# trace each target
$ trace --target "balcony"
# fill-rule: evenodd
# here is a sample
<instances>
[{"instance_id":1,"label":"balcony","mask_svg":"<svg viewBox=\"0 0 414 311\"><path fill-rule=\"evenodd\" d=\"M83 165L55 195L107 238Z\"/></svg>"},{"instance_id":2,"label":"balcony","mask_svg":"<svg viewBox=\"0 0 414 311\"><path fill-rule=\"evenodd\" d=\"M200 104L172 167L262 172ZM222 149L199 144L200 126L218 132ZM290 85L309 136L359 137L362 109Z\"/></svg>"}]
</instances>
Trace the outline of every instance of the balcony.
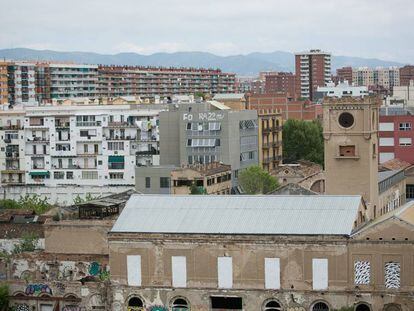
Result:
<instances>
[{"instance_id":1,"label":"balcony","mask_svg":"<svg viewBox=\"0 0 414 311\"><path fill-rule=\"evenodd\" d=\"M159 151L154 149L154 150L138 151L135 152L135 155L140 156L155 155L159 154Z\"/></svg>"},{"instance_id":2,"label":"balcony","mask_svg":"<svg viewBox=\"0 0 414 311\"><path fill-rule=\"evenodd\" d=\"M19 125L7 125L0 127L0 130L22 130L23 128L23 126L22 126L18 124Z\"/></svg>"},{"instance_id":3,"label":"balcony","mask_svg":"<svg viewBox=\"0 0 414 311\"><path fill-rule=\"evenodd\" d=\"M58 122L55 124L55 128L69 128L70 126L70 122Z\"/></svg>"},{"instance_id":4,"label":"balcony","mask_svg":"<svg viewBox=\"0 0 414 311\"><path fill-rule=\"evenodd\" d=\"M31 137L33 138L27 137L27 142L34 142L34 143L38 142L43 143L41 142L45 143L43 142L49 143L49 138L47 137Z\"/></svg>"},{"instance_id":5,"label":"balcony","mask_svg":"<svg viewBox=\"0 0 414 311\"><path fill-rule=\"evenodd\" d=\"M19 157L19 152L6 152L6 158L9 159L18 159Z\"/></svg>"},{"instance_id":6,"label":"balcony","mask_svg":"<svg viewBox=\"0 0 414 311\"><path fill-rule=\"evenodd\" d=\"M120 122L108 122L108 127L117 127L115 128L122 127L137 127L137 126L128 122L124 121Z\"/></svg>"},{"instance_id":7,"label":"balcony","mask_svg":"<svg viewBox=\"0 0 414 311\"><path fill-rule=\"evenodd\" d=\"M76 124L77 127L90 127L101 126L101 121L77 121Z\"/></svg>"}]
</instances>

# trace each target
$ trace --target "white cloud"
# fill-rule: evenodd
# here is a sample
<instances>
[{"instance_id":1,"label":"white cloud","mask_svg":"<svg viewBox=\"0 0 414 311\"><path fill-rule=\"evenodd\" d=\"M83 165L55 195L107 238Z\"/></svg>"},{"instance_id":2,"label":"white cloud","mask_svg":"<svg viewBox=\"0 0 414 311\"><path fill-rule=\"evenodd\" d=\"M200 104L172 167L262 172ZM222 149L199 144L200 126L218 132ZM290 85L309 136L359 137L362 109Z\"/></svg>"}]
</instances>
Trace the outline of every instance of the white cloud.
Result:
<instances>
[{"instance_id":1,"label":"white cloud","mask_svg":"<svg viewBox=\"0 0 414 311\"><path fill-rule=\"evenodd\" d=\"M66 1L44 0L13 0L4 4L0 13L0 47L42 47L73 51L94 51L104 53L110 53L130 51L146 54L157 52L171 52L187 50L196 51L208 51L223 55L264 51L284 50L293 51L319 47L337 54L346 54L354 56L375 57L385 56L390 59L414 62L414 41L410 40L414 15L414 0L288 0L153 0L149 1L131 0L112 1L108 0L76 0Z\"/></svg>"}]
</instances>

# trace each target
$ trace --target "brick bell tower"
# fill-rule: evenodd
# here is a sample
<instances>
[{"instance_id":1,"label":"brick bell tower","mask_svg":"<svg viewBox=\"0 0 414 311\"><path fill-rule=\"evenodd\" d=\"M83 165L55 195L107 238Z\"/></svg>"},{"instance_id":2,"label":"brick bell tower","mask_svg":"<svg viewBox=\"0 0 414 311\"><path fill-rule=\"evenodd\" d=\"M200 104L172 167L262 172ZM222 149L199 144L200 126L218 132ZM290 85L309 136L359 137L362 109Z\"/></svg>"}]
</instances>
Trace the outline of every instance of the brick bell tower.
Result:
<instances>
[{"instance_id":1,"label":"brick bell tower","mask_svg":"<svg viewBox=\"0 0 414 311\"><path fill-rule=\"evenodd\" d=\"M326 194L337 195L362 195L367 207L367 212L364 216L366 220L375 218L378 213L378 122L380 99L375 96L367 96L363 98L326 98L323 103L323 128L325 160Z\"/></svg>"}]
</instances>

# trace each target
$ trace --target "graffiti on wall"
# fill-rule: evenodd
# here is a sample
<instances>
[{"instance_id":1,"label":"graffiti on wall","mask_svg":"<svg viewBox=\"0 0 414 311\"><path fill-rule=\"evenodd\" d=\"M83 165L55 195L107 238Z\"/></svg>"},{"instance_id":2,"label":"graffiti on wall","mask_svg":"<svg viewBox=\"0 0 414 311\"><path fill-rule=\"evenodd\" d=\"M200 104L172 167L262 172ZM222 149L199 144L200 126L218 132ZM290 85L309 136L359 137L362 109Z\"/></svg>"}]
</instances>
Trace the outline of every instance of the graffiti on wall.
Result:
<instances>
[{"instance_id":1,"label":"graffiti on wall","mask_svg":"<svg viewBox=\"0 0 414 311\"><path fill-rule=\"evenodd\" d=\"M42 294L48 294L52 295L52 291L50 287L48 285L44 284L30 284L26 287L25 294L27 295L36 296Z\"/></svg>"},{"instance_id":2,"label":"graffiti on wall","mask_svg":"<svg viewBox=\"0 0 414 311\"><path fill-rule=\"evenodd\" d=\"M15 309L17 311L28 311L30 310L28 305L26 304L20 304L16 306Z\"/></svg>"},{"instance_id":3,"label":"graffiti on wall","mask_svg":"<svg viewBox=\"0 0 414 311\"><path fill-rule=\"evenodd\" d=\"M154 305L149 307L148 306L147 311L168 311L168 308L164 307L166 306L158 305Z\"/></svg>"}]
</instances>

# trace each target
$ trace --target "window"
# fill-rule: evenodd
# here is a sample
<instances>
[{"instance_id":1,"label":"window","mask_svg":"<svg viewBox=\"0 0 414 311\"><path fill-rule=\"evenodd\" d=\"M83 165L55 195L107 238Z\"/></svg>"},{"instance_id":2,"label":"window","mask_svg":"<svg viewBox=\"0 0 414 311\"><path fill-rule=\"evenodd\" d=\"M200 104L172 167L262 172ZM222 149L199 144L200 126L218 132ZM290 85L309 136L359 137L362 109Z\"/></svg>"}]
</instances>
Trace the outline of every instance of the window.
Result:
<instances>
[{"instance_id":1,"label":"window","mask_svg":"<svg viewBox=\"0 0 414 311\"><path fill-rule=\"evenodd\" d=\"M214 297L214 296L210 298L211 300L211 306L212 310L230 310L234 311L239 310L243 310L243 306L242 299L241 297L228 297L222 296Z\"/></svg>"},{"instance_id":2,"label":"window","mask_svg":"<svg viewBox=\"0 0 414 311\"><path fill-rule=\"evenodd\" d=\"M128 285L133 286L141 286L141 256L139 255L128 255L127 258L127 273Z\"/></svg>"},{"instance_id":3,"label":"window","mask_svg":"<svg viewBox=\"0 0 414 311\"><path fill-rule=\"evenodd\" d=\"M315 290L326 290L328 287L328 259L313 259L312 262L312 267L313 289Z\"/></svg>"},{"instance_id":4,"label":"window","mask_svg":"<svg viewBox=\"0 0 414 311\"><path fill-rule=\"evenodd\" d=\"M279 289L280 287L280 259L278 258L265 258L265 288L268 289Z\"/></svg>"},{"instance_id":5,"label":"window","mask_svg":"<svg viewBox=\"0 0 414 311\"><path fill-rule=\"evenodd\" d=\"M108 150L115 151L124 150L124 142L108 142Z\"/></svg>"},{"instance_id":6,"label":"window","mask_svg":"<svg viewBox=\"0 0 414 311\"><path fill-rule=\"evenodd\" d=\"M369 285L370 283L370 262L368 261L355 261L354 264L354 284L357 285Z\"/></svg>"},{"instance_id":7,"label":"window","mask_svg":"<svg viewBox=\"0 0 414 311\"><path fill-rule=\"evenodd\" d=\"M329 311L329 306L324 302L318 302L314 304L312 308L312 311Z\"/></svg>"},{"instance_id":8,"label":"window","mask_svg":"<svg viewBox=\"0 0 414 311\"><path fill-rule=\"evenodd\" d=\"M388 262L384 264L386 265L384 270L385 274L385 287L388 289L396 289L400 288L400 263L398 262Z\"/></svg>"},{"instance_id":9,"label":"window","mask_svg":"<svg viewBox=\"0 0 414 311\"><path fill-rule=\"evenodd\" d=\"M168 177L160 177L160 188L169 188L170 186L170 178Z\"/></svg>"},{"instance_id":10,"label":"window","mask_svg":"<svg viewBox=\"0 0 414 311\"><path fill-rule=\"evenodd\" d=\"M172 266L172 286L175 287L186 287L187 285L187 278L186 261L186 257L184 256L172 256L171 260Z\"/></svg>"},{"instance_id":11,"label":"window","mask_svg":"<svg viewBox=\"0 0 414 311\"><path fill-rule=\"evenodd\" d=\"M88 145L86 144L84 144L84 153L88 153Z\"/></svg>"},{"instance_id":12,"label":"window","mask_svg":"<svg viewBox=\"0 0 414 311\"><path fill-rule=\"evenodd\" d=\"M131 311L139 311L143 310L143 303L141 299L137 297L131 297L128 302L128 310Z\"/></svg>"},{"instance_id":13,"label":"window","mask_svg":"<svg viewBox=\"0 0 414 311\"><path fill-rule=\"evenodd\" d=\"M360 303L356 306L355 311L371 311L370 307L368 307L370 306L364 303Z\"/></svg>"},{"instance_id":14,"label":"window","mask_svg":"<svg viewBox=\"0 0 414 311\"><path fill-rule=\"evenodd\" d=\"M379 123L379 131L392 131L390 132L394 131L394 123Z\"/></svg>"},{"instance_id":15,"label":"window","mask_svg":"<svg viewBox=\"0 0 414 311\"><path fill-rule=\"evenodd\" d=\"M109 178L111 179L122 180L124 177L124 173L120 172L116 172L118 173L109 173Z\"/></svg>"},{"instance_id":16,"label":"window","mask_svg":"<svg viewBox=\"0 0 414 311\"><path fill-rule=\"evenodd\" d=\"M399 145L402 146L411 146L412 144L412 138L399 138Z\"/></svg>"},{"instance_id":17,"label":"window","mask_svg":"<svg viewBox=\"0 0 414 311\"><path fill-rule=\"evenodd\" d=\"M399 126L399 130L402 131L410 131L411 129L411 123L407 122L402 122L404 123L400 123Z\"/></svg>"},{"instance_id":18,"label":"window","mask_svg":"<svg viewBox=\"0 0 414 311\"><path fill-rule=\"evenodd\" d=\"M390 137L381 137L379 140L379 146L394 146L394 138Z\"/></svg>"},{"instance_id":19,"label":"window","mask_svg":"<svg viewBox=\"0 0 414 311\"><path fill-rule=\"evenodd\" d=\"M86 180L90 179L90 180L94 179L98 179L98 172L96 171L82 171L82 179L86 179Z\"/></svg>"},{"instance_id":20,"label":"window","mask_svg":"<svg viewBox=\"0 0 414 311\"><path fill-rule=\"evenodd\" d=\"M380 163L383 163L387 161L395 158L395 154L392 152L381 152L379 156L381 157L379 159Z\"/></svg>"},{"instance_id":21,"label":"window","mask_svg":"<svg viewBox=\"0 0 414 311\"><path fill-rule=\"evenodd\" d=\"M54 172L54 179L64 179L65 173L63 172Z\"/></svg>"},{"instance_id":22,"label":"window","mask_svg":"<svg viewBox=\"0 0 414 311\"><path fill-rule=\"evenodd\" d=\"M148 188L146 189L151 188L151 178L149 177L145 177L145 187Z\"/></svg>"},{"instance_id":23,"label":"window","mask_svg":"<svg viewBox=\"0 0 414 311\"><path fill-rule=\"evenodd\" d=\"M281 311L282 309L282 308L279 302L275 300L271 300L266 303L265 304L263 311Z\"/></svg>"},{"instance_id":24,"label":"window","mask_svg":"<svg viewBox=\"0 0 414 311\"><path fill-rule=\"evenodd\" d=\"M88 134L88 130L80 130L80 137L85 137L90 136Z\"/></svg>"},{"instance_id":25,"label":"window","mask_svg":"<svg viewBox=\"0 0 414 311\"><path fill-rule=\"evenodd\" d=\"M355 152L355 146L340 146L339 149L339 155L342 157L354 157L356 155Z\"/></svg>"},{"instance_id":26,"label":"window","mask_svg":"<svg viewBox=\"0 0 414 311\"><path fill-rule=\"evenodd\" d=\"M350 128L354 123L354 118L352 114L348 112L344 112L340 114L338 121L341 126L345 128Z\"/></svg>"},{"instance_id":27,"label":"window","mask_svg":"<svg viewBox=\"0 0 414 311\"><path fill-rule=\"evenodd\" d=\"M74 179L74 175L72 171L67 171L66 174L66 179Z\"/></svg>"},{"instance_id":28,"label":"window","mask_svg":"<svg viewBox=\"0 0 414 311\"><path fill-rule=\"evenodd\" d=\"M172 305L172 311L185 311L189 310L189 305L187 301L185 299L181 298L176 298L178 299L174 299Z\"/></svg>"},{"instance_id":29,"label":"window","mask_svg":"<svg viewBox=\"0 0 414 311\"><path fill-rule=\"evenodd\" d=\"M233 282L232 260L232 257L218 257L218 287L221 288L232 288Z\"/></svg>"}]
</instances>

